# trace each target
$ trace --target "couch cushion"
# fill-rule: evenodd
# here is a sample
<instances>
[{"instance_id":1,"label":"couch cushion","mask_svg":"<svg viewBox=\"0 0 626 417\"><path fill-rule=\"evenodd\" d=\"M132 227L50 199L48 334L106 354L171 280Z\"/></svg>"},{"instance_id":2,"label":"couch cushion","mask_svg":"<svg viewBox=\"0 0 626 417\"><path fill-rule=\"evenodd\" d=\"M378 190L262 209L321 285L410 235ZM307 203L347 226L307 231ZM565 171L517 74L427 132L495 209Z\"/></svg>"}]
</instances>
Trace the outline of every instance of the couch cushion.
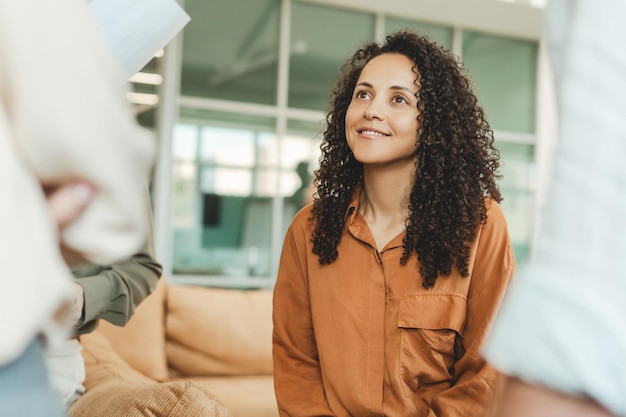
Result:
<instances>
[{"instance_id":1,"label":"couch cushion","mask_svg":"<svg viewBox=\"0 0 626 417\"><path fill-rule=\"evenodd\" d=\"M167 359L171 368L185 375L240 375L263 374L268 375L272 373L272 290L240 290L171 285L168 290L166 326L167 340L166 347Z\"/></svg>"},{"instance_id":2,"label":"couch cushion","mask_svg":"<svg viewBox=\"0 0 626 417\"><path fill-rule=\"evenodd\" d=\"M168 377L168 370L165 352L164 308L168 285L165 277L161 277L155 290L139 304L130 320L124 327L115 326L101 319L98 331L108 338L114 350L129 364L135 369L147 376L158 381L165 381Z\"/></svg>"},{"instance_id":3,"label":"couch cushion","mask_svg":"<svg viewBox=\"0 0 626 417\"><path fill-rule=\"evenodd\" d=\"M230 411L205 388L190 381L181 381L162 383L154 382L134 383L126 381L109 381L90 390L69 409L69 417L96 417L100 416L115 417L158 417L162 416L179 417L232 417Z\"/></svg>"},{"instance_id":4,"label":"couch cushion","mask_svg":"<svg viewBox=\"0 0 626 417\"><path fill-rule=\"evenodd\" d=\"M125 362L113 349L108 339L97 330L92 333L80 336L80 341L82 348L82 354L85 365L86 377L84 383L87 392L93 388L112 381L124 381L132 383L151 383L155 381L145 376Z\"/></svg>"},{"instance_id":5,"label":"couch cushion","mask_svg":"<svg viewBox=\"0 0 626 417\"><path fill-rule=\"evenodd\" d=\"M100 416L115 417L158 417L162 416L181 417L195 417L199 416L218 417L232 417L230 411L206 387L188 380L165 382L158 382L143 375L125 362L113 349L109 340L98 329L90 334L81 336L80 341L83 348L82 353L85 362L86 378L84 382L86 393L71 406L68 417L96 417Z\"/></svg>"},{"instance_id":6,"label":"couch cushion","mask_svg":"<svg viewBox=\"0 0 626 417\"><path fill-rule=\"evenodd\" d=\"M274 393L273 378L271 375L255 375L253 376L235 376L213 377L191 377L191 380L207 388L231 411L234 417L278 417L279 415Z\"/></svg>"}]
</instances>

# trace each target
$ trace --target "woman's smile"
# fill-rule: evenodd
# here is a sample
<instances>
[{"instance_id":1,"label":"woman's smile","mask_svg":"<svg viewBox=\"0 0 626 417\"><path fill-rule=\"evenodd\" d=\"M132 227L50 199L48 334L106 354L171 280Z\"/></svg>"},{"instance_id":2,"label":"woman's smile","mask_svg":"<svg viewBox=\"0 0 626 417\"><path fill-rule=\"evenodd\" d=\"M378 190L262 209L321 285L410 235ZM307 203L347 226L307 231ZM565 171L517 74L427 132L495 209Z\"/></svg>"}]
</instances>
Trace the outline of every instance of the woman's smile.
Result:
<instances>
[{"instance_id":1,"label":"woman's smile","mask_svg":"<svg viewBox=\"0 0 626 417\"><path fill-rule=\"evenodd\" d=\"M357 129L357 131L361 136L366 137L370 137L377 138L390 136L390 135L379 130L371 128L364 128L362 129Z\"/></svg>"}]
</instances>

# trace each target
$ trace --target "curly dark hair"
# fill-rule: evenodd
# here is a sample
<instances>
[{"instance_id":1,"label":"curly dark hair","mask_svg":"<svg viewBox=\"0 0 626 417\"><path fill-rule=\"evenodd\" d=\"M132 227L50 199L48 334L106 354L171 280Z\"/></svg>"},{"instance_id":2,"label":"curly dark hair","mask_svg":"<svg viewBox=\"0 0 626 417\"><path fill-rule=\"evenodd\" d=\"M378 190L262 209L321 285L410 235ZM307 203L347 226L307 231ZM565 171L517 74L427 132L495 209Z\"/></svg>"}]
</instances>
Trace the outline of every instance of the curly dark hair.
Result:
<instances>
[{"instance_id":1,"label":"curly dark hair","mask_svg":"<svg viewBox=\"0 0 626 417\"><path fill-rule=\"evenodd\" d=\"M327 125L321 146L320 168L315 172L316 193L312 213L315 224L312 235L313 253L318 256L320 265L334 262L338 256L337 249L346 220L346 213L356 187L362 181L363 167L355 158L346 141L345 118L358 79L364 66L375 57L387 53L399 53L409 58L415 65L419 112L416 147L415 176L409 198L402 264L415 252L418 257L424 288L432 287L439 275L449 275L455 265L463 277L468 275L469 250L479 227L487 219L485 196L499 202L503 199L496 183L500 152L494 147L493 133L474 93L464 67L457 57L424 36L414 32L405 30L389 35L383 44L371 42L364 45L343 65L341 77L331 92L330 108L326 115Z\"/></svg>"}]
</instances>

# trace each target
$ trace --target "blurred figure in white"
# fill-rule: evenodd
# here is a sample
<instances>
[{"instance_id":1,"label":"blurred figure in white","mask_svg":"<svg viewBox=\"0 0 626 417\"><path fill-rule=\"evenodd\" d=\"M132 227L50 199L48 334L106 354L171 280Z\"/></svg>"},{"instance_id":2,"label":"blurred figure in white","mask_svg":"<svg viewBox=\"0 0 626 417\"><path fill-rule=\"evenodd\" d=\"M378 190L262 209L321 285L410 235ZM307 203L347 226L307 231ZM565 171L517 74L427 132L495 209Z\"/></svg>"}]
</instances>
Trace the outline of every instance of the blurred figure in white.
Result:
<instances>
[{"instance_id":1,"label":"blurred figure in white","mask_svg":"<svg viewBox=\"0 0 626 417\"><path fill-rule=\"evenodd\" d=\"M145 180L153 163L154 139L135 122L125 97L126 84L118 64L97 30L88 2L81 0L1 0L0 5L0 267L0 416L56 417L64 414L60 402L51 391L41 350L67 339L76 316L69 266L84 261L100 264L112 264L135 253L146 240Z\"/></svg>"},{"instance_id":2,"label":"blurred figure in white","mask_svg":"<svg viewBox=\"0 0 626 417\"><path fill-rule=\"evenodd\" d=\"M153 246L151 201L148 176L144 175L144 219L148 232L142 247L130 257L114 264L86 262L73 268L75 297L72 337L64 343L46 350L45 359L52 385L68 409L84 394L85 366L78 337L94 331L101 319L118 326L124 326L132 316L137 306L155 289L162 272L162 267L156 259ZM190 18L181 6L174 0L90 0L89 4L100 35L111 49L124 79L128 78L139 71L189 22ZM93 235L91 239L98 240L101 236Z\"/></svg>"},{"instance_id":3,"label":"blurred figure in white","mask_svg":"<svg viewBox=\"0 0 626 417\"><path fill-rule=\"evenodd\" d=\"M626 3L622 0L549 0L546 12L546 33L554 68L558 100L560 133L554 175L542 220L536 255L520 271L507 296L484 351L487 360L510 377L497 413L498 417L626 416L626 270L622 264L626 251L626 65Z\"/></svg>"}]
</instances>

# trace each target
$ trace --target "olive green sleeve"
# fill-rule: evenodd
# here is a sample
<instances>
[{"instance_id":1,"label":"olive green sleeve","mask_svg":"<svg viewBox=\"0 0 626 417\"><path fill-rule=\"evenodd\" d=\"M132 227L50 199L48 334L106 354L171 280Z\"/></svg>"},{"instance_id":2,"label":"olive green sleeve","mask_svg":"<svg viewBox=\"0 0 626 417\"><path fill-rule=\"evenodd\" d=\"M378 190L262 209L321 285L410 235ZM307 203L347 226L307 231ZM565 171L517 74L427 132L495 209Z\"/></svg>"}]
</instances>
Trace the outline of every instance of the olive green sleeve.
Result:
<instances>
[{"instance_id":1,"label":"olive green sleeve","mask_svg":"<svg viewBox=\"0 0 626 417\"><path fill-rule=\"evenodd\" d=\"M90 274L81 276L80 272L74 271L77 282L82 286L84 294L84 304L83 315L76 325L76 334L88 333L94 330L99 319L103 319L113 324L121 326L125 325L133 314L135 309L155 288L162 273L162 266L155 258L152 231L152 212L148 198L147 218L149 224L147 240L143 248L129 259L113 265L102 267L92 267Z\"/></svg>"}]
</instances>

